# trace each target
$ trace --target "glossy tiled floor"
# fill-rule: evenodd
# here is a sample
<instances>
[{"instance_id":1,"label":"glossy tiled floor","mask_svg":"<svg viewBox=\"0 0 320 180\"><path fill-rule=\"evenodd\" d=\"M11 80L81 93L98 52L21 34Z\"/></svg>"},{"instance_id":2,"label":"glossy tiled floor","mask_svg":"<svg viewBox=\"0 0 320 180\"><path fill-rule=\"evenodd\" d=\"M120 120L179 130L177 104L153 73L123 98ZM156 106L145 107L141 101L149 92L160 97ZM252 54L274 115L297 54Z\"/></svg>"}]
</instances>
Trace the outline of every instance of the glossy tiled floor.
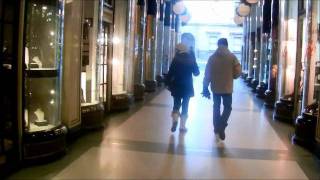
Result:
<instances>
[{"instance_id":1,"label":"glossy tiled floor","mask_svg":"<svg viewBox=\"0 0 320 180\"><path fill-rule=\"evenodd\" d=\"M312 154L298 146L291 145L289 135L294 131L291 126L270 120L271 112L263 107L262 102L254 97L250 91L240 80L236 81L236 86L233 98L233 109L229 125L226 131L227 137L225 143L215 143L212 124L212 101L200 97L201 83L201 77L195 79L196 95L190 102L190 112L187 124L188 132L184 134L179 132L171 133L169 129L171 124L170 116L172 101L169 92L165 90L157 92L154 97L129 111L113 115L107 119L108 125L104 130L91 132L81 137L71 144L67 155L58 161L45 165L26 168L13 175L11 179L23 178L74 179L127 179L131 178L140 179L263 179L319 179L320 171L318 160Z\"/></svg>"}]
</instances>

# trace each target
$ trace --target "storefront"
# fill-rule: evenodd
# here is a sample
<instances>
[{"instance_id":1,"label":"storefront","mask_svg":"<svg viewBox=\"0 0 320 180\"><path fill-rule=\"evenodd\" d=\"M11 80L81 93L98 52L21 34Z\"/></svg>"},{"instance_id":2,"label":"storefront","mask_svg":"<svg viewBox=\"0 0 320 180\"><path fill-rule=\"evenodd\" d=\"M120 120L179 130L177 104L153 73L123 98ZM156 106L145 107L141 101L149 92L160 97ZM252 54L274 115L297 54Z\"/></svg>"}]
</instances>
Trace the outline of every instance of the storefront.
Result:
<instances>
[{"instance_id":1,"label":"storefront","mask_svg":"<svg viewBox=\"0 0 320 180\"><path fill-rule=\"evenodd\" d=\"M277 97L277 101L274 114L275 119L287 122L292 123L299 111L301 100L301 96L302 62L302 57L304 57L302 53L303 46L303 41L305 33L303 26L305 19L305 14L301 13L298 14L298 9L303 9L303 1L293 0L280 0L280 22L281 22L279 42L279 60L278 64L279 70L278 74Z\"/></svg>"},{"instance_id":2,"label":"storefront","mask_svg":"<svg viewBox=\"0 0 320 180\"><path fill-rule=\"evenodd\" d=\"M83 3L82 28L81 45L81 76L80 95L81 109L81 113L82 127L87 128L97 128L102 126L102 122L104 113L104 108L102 99L101 99L99 86L101 82L101 79L99 75L103 70L100 63L101 59L99 55L100 51L99 36L101 32L102 15L102 11L103 5L101 0L91 1L93 0L84 0Z\"/></svg>"},{"instance_id":3,"label":"storefront","mask_svg":"<svg viewBox=\"0 0 320 180\"><path fill-rule=\"evenodd\" d=\"M24 35L23 42L24 60L22 66L22 77L23 84L22 86L24 95L22 100L24 113L23 120L23 159L26 161L31 161L48 157L64 152L66 147L65 139L67 131L66 127L62 125L61 116L61 86L62 64L63 32L64 0L25 0L25 12Z\"/></svg>"},{"instance_id":4,"label":"storefront","mask_svg":"<svg viewBox=\"0 0 320 180\"><path fill-rule=\"evenodd\" d=\"M319 38L320 6L320 1L309 1L305 4L306 14L306 19L309 21L305 21L303 25L306 30L307 35L303 36L303 41L305 45L303 48L304 54L305 54L304 59L303 67L304 71L304 77L302 82L303 90L301 110L302 111L296 120L295 127L295 135L292 139L297 143L299 143L305 146L313 146L315 142L317 120L318 118L319 105L320 95L320 69Z\"/></svg>"}]
</instances>

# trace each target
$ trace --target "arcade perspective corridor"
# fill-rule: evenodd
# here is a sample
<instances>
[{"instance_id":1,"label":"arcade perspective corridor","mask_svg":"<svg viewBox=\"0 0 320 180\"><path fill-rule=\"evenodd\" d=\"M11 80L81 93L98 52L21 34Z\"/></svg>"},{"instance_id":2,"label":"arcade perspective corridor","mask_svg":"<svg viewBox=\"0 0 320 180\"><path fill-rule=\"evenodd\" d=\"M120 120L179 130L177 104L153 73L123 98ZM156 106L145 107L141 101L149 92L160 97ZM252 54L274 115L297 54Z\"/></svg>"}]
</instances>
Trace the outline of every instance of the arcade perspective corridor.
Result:
<instances>
[{"instance_id":1,"label":"arcade perspective corridor","mask_svg":"<svg viewBox=\"0 0 320 180\"><path fill-rule=\"evenodd\" d=\"M187 123L188 131L184 133L171 133L170 129L171 123L170 112L171 114L172 100L168 90L163 88L157 91L156 94L148 95L145 101L135 105L129 112L116 113L105 120L106 126L103 130L87 133L79 138L69 146L67 155L54 162L44 165L25 168L12 175L9 179L309 179L320 179L319 164L314 156L306 150L290 142L290 135L294 130L292 126L272 120L272 112L264 107L262 101L256 98L240 79L235 82L235 91L233 95L233 109L226 133L226 139L224 143L215 143L212 122L212 101L201 97L203 74L194 79L196 96L190 101L190 115Z\"/></svg>"}]
</instances>

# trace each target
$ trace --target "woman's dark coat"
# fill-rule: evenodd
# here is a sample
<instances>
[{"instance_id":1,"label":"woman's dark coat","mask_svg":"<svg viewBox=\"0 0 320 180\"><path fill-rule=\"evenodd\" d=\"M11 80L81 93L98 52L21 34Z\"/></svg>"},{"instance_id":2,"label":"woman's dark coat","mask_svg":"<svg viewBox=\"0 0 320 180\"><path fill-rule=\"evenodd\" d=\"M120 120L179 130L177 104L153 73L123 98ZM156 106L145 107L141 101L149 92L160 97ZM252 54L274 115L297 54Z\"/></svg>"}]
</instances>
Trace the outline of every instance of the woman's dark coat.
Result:
<instances>
[{"instance_id":1,"label":"woman's dark coat","mask_svg":"<svg viewBox=\"0 0 320 180\"><path fill-rule=\"evenodd\" d=\"M174 58L170 66L169 71L166 78L166 83L170 90L173 97L190 97L194 96L194 92L192 75L198 76L200 72L194 55L191 51L190 53L185 52L183 53L176 53Z\"/></svg>"}]
</instances>

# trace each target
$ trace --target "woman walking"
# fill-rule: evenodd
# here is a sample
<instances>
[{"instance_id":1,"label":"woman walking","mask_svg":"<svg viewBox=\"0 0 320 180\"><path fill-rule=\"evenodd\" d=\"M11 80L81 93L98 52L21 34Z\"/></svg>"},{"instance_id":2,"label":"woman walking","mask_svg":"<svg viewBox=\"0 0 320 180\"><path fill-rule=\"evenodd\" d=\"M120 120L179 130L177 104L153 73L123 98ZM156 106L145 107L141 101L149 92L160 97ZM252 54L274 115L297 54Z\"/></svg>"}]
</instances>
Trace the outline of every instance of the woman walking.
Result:
<instances>
[{"instance_id":1,"label":"woman walking","mask_svg":"<svg viewBox=\"0 0 320 180\"><path fill-rule=\"evenodd\" d=\"M199 70L194 53L192 49L188 49L188 47L181 43L176 45L176 51L175 56L170 66L169 71L166 78L166 85L168 86L172 96L173 96L174 104L171 116L172 116L172 124L171 131L175 133L180 116L180 128L179 128L181 132L185 132L187 130L185 126L188 115L188 110L189 102L190 98L194 96L193 81L192 75L197 76L200 74ZM180 114L180 108L182 109Z\"/></svg>"}]
</instances>

